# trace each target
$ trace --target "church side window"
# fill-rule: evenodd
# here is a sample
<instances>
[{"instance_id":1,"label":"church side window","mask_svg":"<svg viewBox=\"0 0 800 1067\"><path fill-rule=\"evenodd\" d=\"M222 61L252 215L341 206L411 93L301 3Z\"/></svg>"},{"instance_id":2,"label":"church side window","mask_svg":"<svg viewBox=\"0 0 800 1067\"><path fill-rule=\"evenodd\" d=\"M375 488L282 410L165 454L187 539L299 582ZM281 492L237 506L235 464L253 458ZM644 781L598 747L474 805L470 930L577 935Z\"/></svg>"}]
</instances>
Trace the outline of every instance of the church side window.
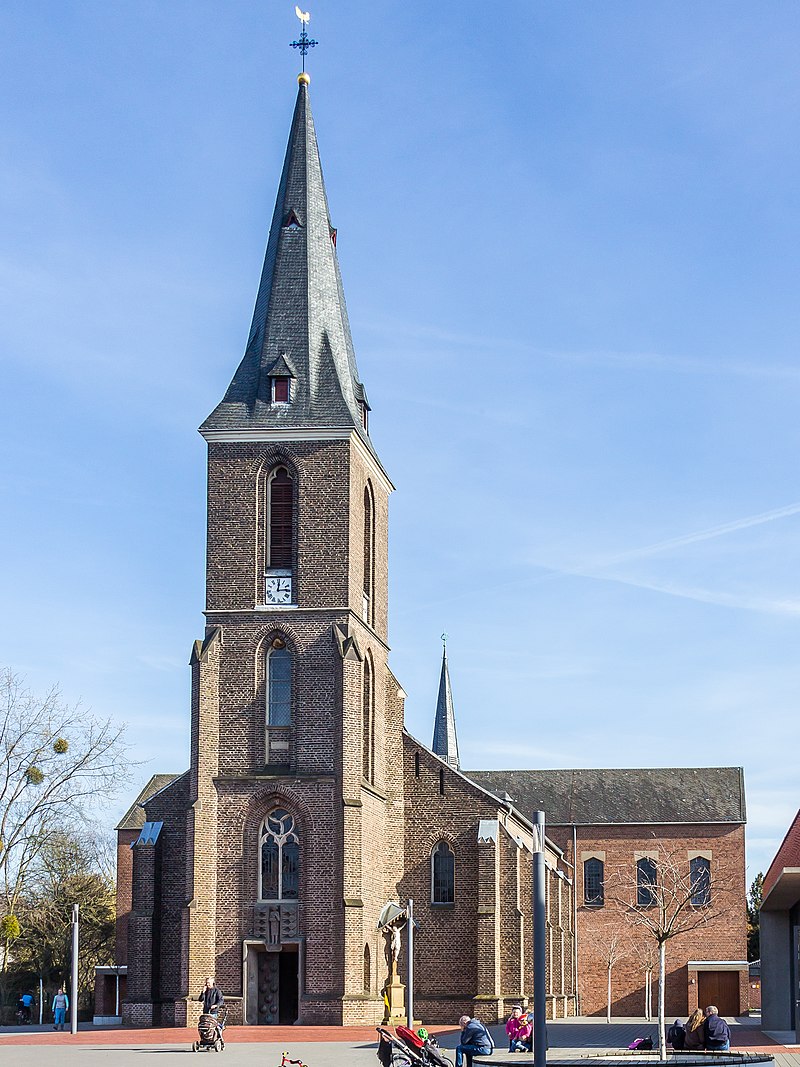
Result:
<instances>
[{"instance_id":1,"label":"church side window","mask_svg":"<svg viewBox=\"0 0 800 1067\"><path fill-rule=\"evenodd\" d=\"M374 783L374 740L375 736L374 717L374 686L372 665L369 656L364 659L363 667L362 692L362 775L365 781Z\"/></svg>"},{"instance_id":2,"label":"church side window","mask_svg":"<svg viewBox=\"0 0 800 1067\"><path fill-rule=\"evenodd\" d=\"M455 854L446 841L440 841L434 848L431 855L431 903L436 904L454 904L454 898Z\"/></svg>"},{"instance_id":3,"label":"church side window","mask_svg":"<svg viewBox=\"0 0 800 1067\"><path fill-rule=\"evenodd\" d=\"M260 838L261 857L260 876L260 900L297 900L299 896L299 839L296 830L293 815L281 808L277 808L267 816L262 826Z\"/></svg>"},{"instance_id":4,"label":"church side window","mask_svg":"<svg viewBox=\"0 0 800 1067\"><path fill-rule=\"evenodd\" d=\"M293 549L294 517L293 481L286 467L280 465L271 473L268 483L268 506L267 567L271 569L290 569L292 565Z\"/></svg>"},{"instance_id":5,"label":"church side window","mask_svg":"<svg viewBox=\"0 0 800 1067\"><path fill-rule=\"evenodd\" d=\"M711 901L710 868L710 862L706 857L696 856L690 860L691 903L694 907L701 907L709 905Z\"/></svg>"},{"instance_id":6,"label":"church side window","mask_svg":"<svg viewBox=\"0 0 800 1067\"><path fill-rule=\"evenodd\" d=\"M282 638L275 638L267 654L267 725L271 727L281 727L290 726L292 721L292 657Z\"/></svg>"},{"instance_id":7,"label":"church side window","mask_svg":"<svg viewBox=\"0 0 800 1067\"><path fill-rule=\"evenodd\" d=\"M590 858L584 862L584 903L589 906L600 907L604 905L604 862L597 858Z\"/></svg>"},{"instance_id":8,"label":"church side window","mask_svg":"<svg viewBox=\"0 0 800 1067\"><path fill-rule=\"evenodd\" d=\"M637 906L644 907L653 907L657 902L655 888L657 884L657 870L655 860L649 857L643 857L637 861Z\"/></svg>"},{"instance_id":9,"label":"church side window","mask_svg":"<svg viewBox=\"0 0 800 1067\"><path fill-rule=\"evenodd\" d=\"M363 576L362 617L369 625L374 625L374 548L375 536L374 503L371 486L367 485L364 491L364 521L363 544Z\"/></svg>"}]
</instances>

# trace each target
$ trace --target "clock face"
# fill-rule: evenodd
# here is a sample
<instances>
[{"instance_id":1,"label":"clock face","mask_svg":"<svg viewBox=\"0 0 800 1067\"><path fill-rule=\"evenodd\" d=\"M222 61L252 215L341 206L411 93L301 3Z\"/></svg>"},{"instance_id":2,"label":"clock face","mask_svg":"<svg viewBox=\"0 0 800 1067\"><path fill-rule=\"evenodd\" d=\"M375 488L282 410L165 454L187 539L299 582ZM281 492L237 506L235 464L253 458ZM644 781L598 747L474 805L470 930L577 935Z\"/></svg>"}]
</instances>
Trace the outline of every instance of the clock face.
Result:
<instances>
[{"instance_id":1,"label":"clock face","mask_svg":"<svg viewBox=\"0 0 800 1067\"><path fill-rule=\"evenodd\" d=\"M291 601L292 587L292 581L290 577L267 576L266 581L265 598L266 604L289 604Z\"/></svg>"}]
</instances>

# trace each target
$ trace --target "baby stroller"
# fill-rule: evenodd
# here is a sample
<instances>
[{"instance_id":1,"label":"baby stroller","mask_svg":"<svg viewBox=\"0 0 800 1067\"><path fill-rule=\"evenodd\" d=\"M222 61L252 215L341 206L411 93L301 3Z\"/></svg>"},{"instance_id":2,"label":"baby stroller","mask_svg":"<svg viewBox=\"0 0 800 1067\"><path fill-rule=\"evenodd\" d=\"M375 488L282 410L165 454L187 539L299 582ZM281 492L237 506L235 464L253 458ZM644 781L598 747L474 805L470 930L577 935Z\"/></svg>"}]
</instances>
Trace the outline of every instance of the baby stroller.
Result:
<instances>
[{"instance_id":1,"label":"baby stroller","mask_svg":"<svg viewBox=\"0 0 800 1067\"><path fill-rule=\"evenodd\" d=\"M222 1035L224 1030L227 1011L226 1007L222 1005L219 1016L208 1014L201 1014L198 1024L198 1040L194 1042L192 1048L193 1052L210 1051L221 1052L226 1046Z\"/></svg>"},{"instance_id":2,"label":"baby stroller","mask_svg":"<svg viewBox=\"0 0 800 1067\"><path fill-rule=\"evenodd\" d=\"M394 1035L386 1027L378 1027L377 1031L380 1037L377 1055L383 1067L452 1067L452 1063L439 1047L434 1037L428 1035L426 1030L419 1031L426 1036L421 1037L411 1029L403 1026L398 1026Z\"/></svg>"}]
</instances>

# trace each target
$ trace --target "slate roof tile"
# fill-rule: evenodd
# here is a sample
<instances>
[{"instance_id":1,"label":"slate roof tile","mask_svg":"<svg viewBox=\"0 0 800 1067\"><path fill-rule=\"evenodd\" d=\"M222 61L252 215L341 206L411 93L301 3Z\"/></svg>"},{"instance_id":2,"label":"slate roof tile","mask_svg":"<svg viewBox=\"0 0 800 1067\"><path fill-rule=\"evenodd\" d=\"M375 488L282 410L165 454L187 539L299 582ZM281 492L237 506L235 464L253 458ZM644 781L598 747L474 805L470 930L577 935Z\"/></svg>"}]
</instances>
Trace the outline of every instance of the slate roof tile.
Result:
<instances>
[{"instance_id":1,"label":"slate roof tile","mask_svg":"<svg viewBox=\"0 0 800 1067\"><path fill-rule=\"evenodd\" d=\"M705 822L718 823L742 823L746 821L743 769L736 767L710 768L519 770L464 771L465 775L483 787L497 794L507 791L517 808L530 819L536 810L543 810L549 825L666 824Z\"/></svg>"}]
</instances>

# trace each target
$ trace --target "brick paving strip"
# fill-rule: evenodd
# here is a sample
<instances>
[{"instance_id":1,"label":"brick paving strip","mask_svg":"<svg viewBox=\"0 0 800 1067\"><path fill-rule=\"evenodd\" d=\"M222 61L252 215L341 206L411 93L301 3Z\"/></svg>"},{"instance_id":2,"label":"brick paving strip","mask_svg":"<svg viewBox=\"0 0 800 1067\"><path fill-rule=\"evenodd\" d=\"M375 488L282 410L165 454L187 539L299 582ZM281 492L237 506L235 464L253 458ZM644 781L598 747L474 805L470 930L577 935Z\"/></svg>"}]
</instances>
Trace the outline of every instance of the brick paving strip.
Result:
<instances>
[{"instance_id":1,"label":"brick paving strip","mask_svg":"<svg viewBox=\"0 0 800 1067\"><path fill-rule=\"evenodd\" d=\"M548 1024L549 1051L547 1059L564 1067L573 1061L587 1067L591 1059L606 1056L621 1067L632 1062L623 1054L634 1037L656 1036L656 1025L651 1022L625 1020L608 1023L592 1019L558 1021ZM133 1029L117 1027L96 1028L87 1024L75 1035L38 1027L7 1031L0 1029L0 1048L11 1045L78 1046L192 1045L198 1036L195 1028L161 1028ZM299 1044L334 1043L344 1046L377 1046L377 1035L374 1027L294 1026L239 1026L226 1028L225 1044L260 1044L278 1046L288 1050ZM800 1046L783 1046L751 1024L732 1025L732 1050L754 1054L765 1053L774 1056L777 1067L795 1067L790 1059L800 1053ZM502 1025L492 1028L498 1048L488 1064L517 1063L522 1067L533 1058L522 1053L510 1058L504 1050L505 1035ZM437 1036L445 1051L453 1052L459 1032L456 1027L432 1026L428 1030ZM658 1063L657 1056L644 1054L637 1062ZM670 1064L681 1063L681 1056L670 1057ZM709 1066L720 1061L709 1057Z\"/></svg>"}]
</instances>

